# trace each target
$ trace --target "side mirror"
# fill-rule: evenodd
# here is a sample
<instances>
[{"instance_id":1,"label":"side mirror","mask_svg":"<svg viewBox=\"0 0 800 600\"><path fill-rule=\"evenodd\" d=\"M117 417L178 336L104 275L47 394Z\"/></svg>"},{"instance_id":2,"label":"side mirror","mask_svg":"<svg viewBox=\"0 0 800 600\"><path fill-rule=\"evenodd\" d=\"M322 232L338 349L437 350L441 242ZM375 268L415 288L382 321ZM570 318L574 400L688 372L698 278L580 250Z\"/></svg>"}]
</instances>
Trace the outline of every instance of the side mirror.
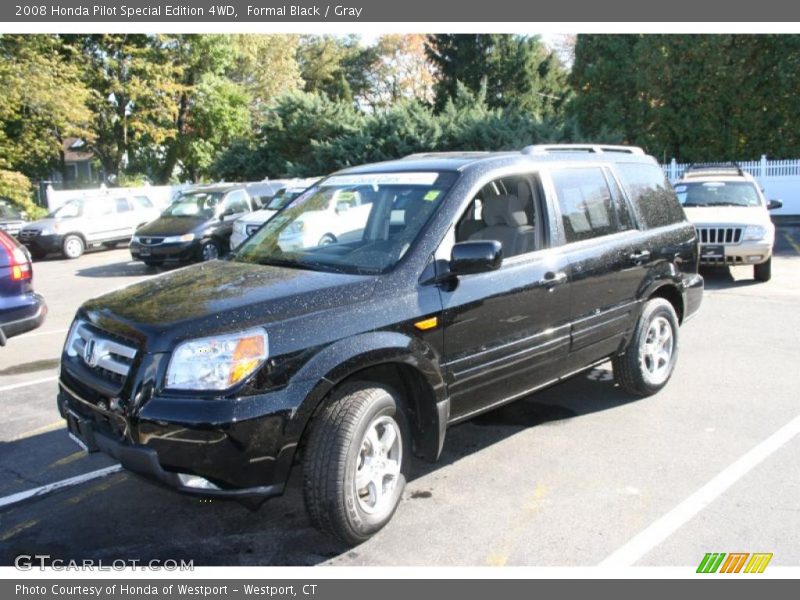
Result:
<instances>
[{"instance_id":1,"label":"side mirror","mask_svg":"<svg viewBox=\"0 0 800 600\"><path fill-rule=\"evenodd\" d=\"M783 202L780 200L769 200L767 206L768 210L770 210L779 209L783 207Z\"/></svg>"},{"instance_id":2,"label":"side mirror","mask_svg":"<svg viewBox=\"0 0 800 600\"><path fill-rule=\"evenodd\" d=\"M450 263L450 273L454 275L465 275L486 272L498 269L501 265L503 260L502 245L498 240L481 240L479 241L468 241L455 244L452 249Z\"/></svg>"},{"instance_id":3,"label":"side mirror","mask_svg":"<svg viewBox=\"0 0 800 600\"><path fill-rule=\"evenodd\" d=\"M230 216L234 214L234 210L231 208L229 208L224 210L224 211L220 213L220 221L224 221L225 217Z\"/></svg>"}]
</instances>

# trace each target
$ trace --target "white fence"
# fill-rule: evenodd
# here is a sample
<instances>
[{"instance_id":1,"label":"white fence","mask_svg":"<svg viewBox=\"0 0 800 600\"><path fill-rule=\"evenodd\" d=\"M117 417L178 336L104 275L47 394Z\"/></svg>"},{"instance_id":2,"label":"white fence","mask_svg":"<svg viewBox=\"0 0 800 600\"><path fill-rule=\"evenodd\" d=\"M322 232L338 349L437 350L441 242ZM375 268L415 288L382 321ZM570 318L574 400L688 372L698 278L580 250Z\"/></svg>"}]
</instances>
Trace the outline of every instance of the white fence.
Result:
<instances>
[{"instance_id":1,"label":"white fence","mask_svg":"<svg viewBox=\"0 0 800 600\"><path fill-rule=\"evenodd\" d=\"M776 215L800 215L800 159L784 160L768 160L766 156L762 156L760 160L737 163L743 170L756 178L768 199L783 200L783 207L770 213ZM670 181L674 182L679 179L690 165L683 163L677 163L674 158L671 162L662 166Z\"/></svg>"}]
</instances>

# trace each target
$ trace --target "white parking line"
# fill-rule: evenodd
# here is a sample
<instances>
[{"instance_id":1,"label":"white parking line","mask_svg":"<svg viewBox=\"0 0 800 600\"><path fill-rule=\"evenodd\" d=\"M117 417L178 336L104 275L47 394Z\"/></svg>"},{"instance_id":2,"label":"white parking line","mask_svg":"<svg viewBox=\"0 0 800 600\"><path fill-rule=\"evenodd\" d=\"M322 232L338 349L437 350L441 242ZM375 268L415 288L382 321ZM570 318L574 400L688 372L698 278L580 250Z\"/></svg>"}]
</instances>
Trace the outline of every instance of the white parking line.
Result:
<instances>
[{"instance_id":1,"label":"white parking line","mask_svg":"<svg viewBox=\"0 0 800 600\"><path fill-rule=\"evenodd\" d=\"M63 328L65 329L60 329L44 331L34 331L30 333L22 334L15 339L24 339L32 337L47 335L64 333L70 330L68 328Z\"/></svg>"},{"instance_id":2,"label":"white parking line","mask_svg":"<svg viewBox=\"0 0 800 600\"><path fill-rule=\"evenodd\" d=\"M122 466L118 464L95 471L28 490L0 498L0 509L23 501L31 498L43 496L64 488L72 487L91 480L109 475L122 470Z\"/></svg>"},{"instance_id":3,"label":"white parking line","mask_svg":"<svg viewBox=\"0 0 800 600\"><path fill-rule=\"evenodd\" d=\"M36 385L53 381L57 380L59 376L55 375L50 377L37 379L31 381L14 384L6 386L0 387L0 392L3 392L21 388L24 387Z\"/></svg>"},{"instance_id":4,"label":"white parking line","mask_svg":"<svg viewBox=\"0 0 800 600\"><path fill-rule=\"evenodd\" d=\"M598 566L603 567L629 567L667 538L705 508L741 478L797 435L800 431L800 414L726 468L693 494L665 515L660 518L602 561Z\"/></svg>"}]
</instances>

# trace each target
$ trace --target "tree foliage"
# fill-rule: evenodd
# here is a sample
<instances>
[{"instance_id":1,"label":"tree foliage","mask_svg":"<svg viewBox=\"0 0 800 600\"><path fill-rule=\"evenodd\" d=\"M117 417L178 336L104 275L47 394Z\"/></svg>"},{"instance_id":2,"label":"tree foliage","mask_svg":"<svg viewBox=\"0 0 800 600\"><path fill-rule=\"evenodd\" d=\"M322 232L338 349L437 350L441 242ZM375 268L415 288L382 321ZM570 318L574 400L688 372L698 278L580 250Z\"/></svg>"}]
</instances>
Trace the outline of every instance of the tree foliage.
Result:
<instances>
[{"instance_id":1,"label":"tree foliage","mask_svg":"<svg viewBox=\"0 0 800 600\"><path fill-rule=\"evenodd\" d=\"M92 115L86 104L91 93L80 77L80 71L73 60L72 52L61 44L59 38L51 36L11 35L0 35L0 168L17 170L32 178L44 178L54 169L63 168L63 142L68 137L82 137L91 141L93 135L89 128Z\"/></svg>"},{"instance_id":2,"label":"tree foliage","mask_svg":"<svg viewBox=\"0 0 800 600\"><path fill-rule=\"evenodd\" d=\"M795 124L800 106L797 91L800 87L800 36L794 35L579 35L575 50L575 62L571 78L576 93L570 110L583 134L596 138L613 137L623 142L640 145L663 160L673 157L686 161L739 160L754 159L761 155L794 156L800 149L800 134Z\"/></svg>"},{"instance_id":3,"label":"tree foliage","mask_svg":"<svg viewBox=\"0 0 800 600\"><path fill-rule=\"evenodd\" d=\"M567 74L557 57L545 47L537 36L530 37L517 35L491 34L442 34L430 36L427 45L427 53L438 74L438 80L435 86L436 105L440 110L455 96L459 83L475 93L484 88L487 105L491 108L511 108L531 113L540 118L549 117L559 114L569 97Z\"/></svg>"}]
</instances>

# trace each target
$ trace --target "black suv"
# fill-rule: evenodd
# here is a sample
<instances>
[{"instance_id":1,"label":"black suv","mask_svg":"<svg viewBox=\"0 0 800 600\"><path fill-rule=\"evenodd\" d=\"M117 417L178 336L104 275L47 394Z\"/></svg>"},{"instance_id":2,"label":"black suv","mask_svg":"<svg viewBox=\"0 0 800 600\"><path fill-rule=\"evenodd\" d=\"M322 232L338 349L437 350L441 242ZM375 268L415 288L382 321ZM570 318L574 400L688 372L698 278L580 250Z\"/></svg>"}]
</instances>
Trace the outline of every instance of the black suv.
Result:
<instances>
[{"instance_id":1,"label":"black suv","mask_svg":"<svg viewBox=\"0 0 800 600\"><path fill-rule=\"evenodd\" d=\"M348 169L323 179L284 208L226 261L212 261L157 277L92 300L81 307L68 335L62 358L58 404L71 432L91 451L102 450L135 472L183 492L255 503L282 492L293 464L302 458L306 507L315 525L349 543L361 543L389 521L402 494L411 454L436 461L450 425L524 396L611 358L619 386L638 397L658 392L671 377L677 356L679 325L697 311L702 295L696 234L655 160L634 147L534 146L520 152L429 154ZM335 240L302 235L324 215L339 228Z\"/></svg>"}]
</instances>

